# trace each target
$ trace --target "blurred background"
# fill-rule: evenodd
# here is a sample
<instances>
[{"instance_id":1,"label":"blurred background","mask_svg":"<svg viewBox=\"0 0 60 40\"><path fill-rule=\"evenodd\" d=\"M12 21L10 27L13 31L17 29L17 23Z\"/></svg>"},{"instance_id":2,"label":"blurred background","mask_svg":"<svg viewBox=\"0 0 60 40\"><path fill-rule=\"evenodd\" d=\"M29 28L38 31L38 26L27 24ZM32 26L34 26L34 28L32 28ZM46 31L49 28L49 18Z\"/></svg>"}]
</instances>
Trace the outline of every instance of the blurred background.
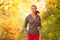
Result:
<instances>
[{"instance_id":1,"label":"blurred background","mask_svg":"<svg viewBox=\"0 0 60 40\"><path fill-rule=\"evenodd\" d=\"M27 40L27 35L22 32L22 30L24 23L25 20L24 20L27 15L29 15L29 14L31 11L30 12L31 8L30 10L31 6L32 4L33 6L33 4L37 6L37 8L40 12L39 16L40 14L42 21L42 27L43 25L41 32L40 30L41 36L41 40L60 40L60 17L59 19L60 15L60 0L0 0L0 40Z\"/></svg>"}]
</instances>

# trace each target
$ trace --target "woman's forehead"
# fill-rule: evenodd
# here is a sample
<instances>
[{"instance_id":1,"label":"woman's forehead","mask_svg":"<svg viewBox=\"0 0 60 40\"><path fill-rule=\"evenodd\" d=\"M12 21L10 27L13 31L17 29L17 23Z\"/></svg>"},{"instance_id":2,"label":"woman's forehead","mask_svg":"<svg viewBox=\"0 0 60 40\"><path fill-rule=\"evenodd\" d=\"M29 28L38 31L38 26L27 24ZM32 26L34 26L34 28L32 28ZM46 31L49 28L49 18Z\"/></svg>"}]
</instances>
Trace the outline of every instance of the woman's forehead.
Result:
<instances>
[{"instance_id":1,"label":"woman's forehead","mask_svg":"<svg viewBox=\"0 0 60 40\"><path fill-rule=\"evenodd\" d=\"M37 6L36 5L32 5L31 8L37 8Z\"/></svg>"}]
</instances>

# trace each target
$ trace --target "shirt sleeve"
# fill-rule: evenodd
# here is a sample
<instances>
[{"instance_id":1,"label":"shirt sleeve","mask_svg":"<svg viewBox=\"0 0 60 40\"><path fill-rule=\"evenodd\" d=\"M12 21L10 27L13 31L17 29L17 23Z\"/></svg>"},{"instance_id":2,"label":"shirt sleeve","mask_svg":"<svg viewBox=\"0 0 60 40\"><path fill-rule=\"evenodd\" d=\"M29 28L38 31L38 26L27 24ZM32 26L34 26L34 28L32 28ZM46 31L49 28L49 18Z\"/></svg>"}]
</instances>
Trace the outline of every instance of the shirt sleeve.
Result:
<instances>
[{"instance_id":1,"label":"shirt sleeve","mask_svg":"<svg viewBox=\"0 0 60 40\"><path fill-rule=\"evenodd\" d=\"M28 17L26 17L25 20L23 28L23 31L27 31L27 28L26 30L28 22Z\"/></svg>"},{"instance_id":2,"label":"shirt sleeve","mask_svg":"<svg viewBox=\"0 0 60 40\"><path fill-rule=\"evenodd\" d=\"M39 27L42 28L41 19L39 15Z\"/></svg>"}]
</instances>

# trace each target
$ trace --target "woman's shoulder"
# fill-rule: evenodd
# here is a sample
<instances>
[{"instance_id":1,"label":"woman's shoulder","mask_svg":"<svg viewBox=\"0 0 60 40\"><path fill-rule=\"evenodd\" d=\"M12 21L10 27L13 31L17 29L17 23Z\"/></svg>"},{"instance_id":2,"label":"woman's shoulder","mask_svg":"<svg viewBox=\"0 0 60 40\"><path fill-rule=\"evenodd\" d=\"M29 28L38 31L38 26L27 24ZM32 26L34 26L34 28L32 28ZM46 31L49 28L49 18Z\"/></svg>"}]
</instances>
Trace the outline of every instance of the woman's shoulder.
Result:
<instances>
[{"instance_id":1,"label":"woman's shoulder","mask_svg":"<svg viewBox=\"0 0 60 40\"><path fill-rule=\"evenodd\" d=\"M31 17L30 16L30 14L25 17L27 18Z\"/></svg>"},{"instance_id":2,"label":"woman's shoulder","mask_svg":"<svg viewBox=\"0 0 60 40\"><path fill-rule=\"evenodd\" d=\"M37 16L40 17L40 15Z\"/></svg>"}]
</instances>

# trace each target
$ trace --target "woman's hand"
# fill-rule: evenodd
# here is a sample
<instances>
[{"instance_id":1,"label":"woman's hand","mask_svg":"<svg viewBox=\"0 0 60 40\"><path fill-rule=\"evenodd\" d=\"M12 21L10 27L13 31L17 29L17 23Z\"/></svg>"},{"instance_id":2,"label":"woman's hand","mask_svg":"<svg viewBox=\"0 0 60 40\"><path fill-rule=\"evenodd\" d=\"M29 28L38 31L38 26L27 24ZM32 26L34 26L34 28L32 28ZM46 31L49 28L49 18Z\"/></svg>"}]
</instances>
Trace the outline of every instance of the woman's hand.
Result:
<instances>
[{"instance_id":1,"label":"woman's hand","mask_svg":"<svg viewBox=\"0 0 60 40\"><path fill-rule=\"evenodd\" d=\"M24 31L25 35L28 36L28 35L27 31Z\"/></svg>"},{"instance_id":2,"label":"woman's hand","mask_svg":"<svg viewBox=\"0 0 60 40\"><path fill-rule=\"evenodd\" d=\"M37 27L37 30L41 30L41 27Z\"/></svg>"},{"instance_id":3,"label":"woman's hand","mask_svg":"<svg viewBox=\"0 0 60 40\"><path fill-rule=\"evenodd\" d=\"M24 31L25 34L27 34L27 31Z\"/></svg>"}]
</instances>

